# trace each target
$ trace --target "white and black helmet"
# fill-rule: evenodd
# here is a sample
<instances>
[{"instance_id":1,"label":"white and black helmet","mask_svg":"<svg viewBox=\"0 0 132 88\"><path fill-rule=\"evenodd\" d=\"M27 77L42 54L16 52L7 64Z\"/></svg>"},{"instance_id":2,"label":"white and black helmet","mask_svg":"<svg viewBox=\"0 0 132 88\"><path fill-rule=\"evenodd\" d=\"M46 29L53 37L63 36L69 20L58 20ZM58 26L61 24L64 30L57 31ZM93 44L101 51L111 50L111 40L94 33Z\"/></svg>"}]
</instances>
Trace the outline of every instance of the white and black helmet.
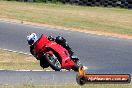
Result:
<instances>
[{"instance_id":1,"label":"white and black helmet","mask_svg":"<svg viewBox=\"0 0 132 88\"><path fill-rule=\"evenodd\" d=\"M31 33L28 37L27 35L27 39L28 43L30 46L34 44L38 39L37 35L35 33Z\"/></svg>"}]
</instances>

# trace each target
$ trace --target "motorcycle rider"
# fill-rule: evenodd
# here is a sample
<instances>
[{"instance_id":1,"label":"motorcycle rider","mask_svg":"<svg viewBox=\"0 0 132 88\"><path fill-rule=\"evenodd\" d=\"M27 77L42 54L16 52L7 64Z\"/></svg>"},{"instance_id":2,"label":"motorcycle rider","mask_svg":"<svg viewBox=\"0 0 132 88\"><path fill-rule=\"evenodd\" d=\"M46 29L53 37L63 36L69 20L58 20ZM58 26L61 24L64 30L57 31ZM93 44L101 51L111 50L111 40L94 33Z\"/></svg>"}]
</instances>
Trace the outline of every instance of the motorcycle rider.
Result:
<instances>
[{"instance_id":1,"label":"motorcycle rider","mask_svg":"<svg viewBox=\"0 0 132 88\"><path fill-rule=\"evenodd\" d=\"M74 59L71 57L75 57L73 55L74 53L68 44L66 40L67 39L62 38L64 37L58 36L55 38L52 36L48 36L47 38L49 39L47 40L54 41L63 47L67 50L68 50L68 52L70 55L71 59ZM37 58L35 59L39 59L34 55L33 51L34 47L34 43L37 42L38 38L39 39L37 35L35 33L31 33L28 37L27 35L27 40L30 47L30 53L35 57ZM41 37L40 36L40 38L41 38Z\"/></svg>"}]
</instances>

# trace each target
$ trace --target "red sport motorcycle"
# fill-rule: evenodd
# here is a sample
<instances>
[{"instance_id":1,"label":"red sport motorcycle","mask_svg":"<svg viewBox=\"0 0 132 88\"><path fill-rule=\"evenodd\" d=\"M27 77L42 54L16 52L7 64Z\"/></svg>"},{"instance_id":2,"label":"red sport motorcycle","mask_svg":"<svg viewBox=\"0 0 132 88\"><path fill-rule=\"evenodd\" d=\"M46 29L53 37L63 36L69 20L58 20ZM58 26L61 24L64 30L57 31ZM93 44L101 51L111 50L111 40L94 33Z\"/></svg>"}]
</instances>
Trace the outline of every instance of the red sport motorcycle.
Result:
<instances>
[{"instance_id":1,"label":"red sport motorcycle","mask_svg":"<svg viewBox=\"0 0 132 88\"><path fill-rule=\"evenodd\" d=\"M43 34L38 41L34 44L34 48L33 52L36 58L40 58L37 60L40 60L40 65L42 68L46 68L50 66L53 70L58 71L60 71L62 69L71 70L71 69L75 71L78 71L79 67L81 64L78 58L76 57L72 57L72 60L67 50L60 45L55 42L56 41L51 41L47 39L46 35Z\"/></svg>"}]
</instances>

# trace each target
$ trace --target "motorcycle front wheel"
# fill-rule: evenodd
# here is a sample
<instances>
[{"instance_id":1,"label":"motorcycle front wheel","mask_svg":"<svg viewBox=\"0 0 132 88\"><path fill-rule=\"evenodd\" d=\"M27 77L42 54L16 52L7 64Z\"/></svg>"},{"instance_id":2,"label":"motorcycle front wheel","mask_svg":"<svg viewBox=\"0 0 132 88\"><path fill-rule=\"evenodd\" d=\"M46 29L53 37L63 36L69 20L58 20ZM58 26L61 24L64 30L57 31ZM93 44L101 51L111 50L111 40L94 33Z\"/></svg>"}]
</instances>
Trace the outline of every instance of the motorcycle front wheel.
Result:
<instances>
[{"instance_id":1,"label":"motorcycle front wheel","mask_svg":"<svg viewBox=\"0 0 132 88\"><path fill-rule=\"evenodd\" d=\"M61 69L61 64L57 57L53 54L54 55L50 54L46 54L44 55L47 62L52 69L56 71L60 71Z\"/></svg>"}]
</instances>

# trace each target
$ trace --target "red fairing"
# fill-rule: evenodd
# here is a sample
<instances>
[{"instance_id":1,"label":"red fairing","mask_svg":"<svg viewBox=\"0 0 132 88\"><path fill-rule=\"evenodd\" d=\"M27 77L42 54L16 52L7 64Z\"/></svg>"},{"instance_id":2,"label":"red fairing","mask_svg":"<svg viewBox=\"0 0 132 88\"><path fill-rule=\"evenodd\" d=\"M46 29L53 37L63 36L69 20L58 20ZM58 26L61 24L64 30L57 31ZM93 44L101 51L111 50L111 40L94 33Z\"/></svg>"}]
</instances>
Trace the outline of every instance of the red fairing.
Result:
<instances>
[{"instance_id":1,"label":"red fairing","mask_svg":"<svg viewBox=\"0 0 132 88\"><path fill-rule=\"evenodd\" d=\"M57 52L58 53L60 57L58 58L60 58L62 62L61 63L63 69L67 69L70 68L71 69L74 64L74 63L70 58L67 50L60 45L53 41L49 41L46 36L46 35L43 34L39 40L35 43L34 49L34 53L40 58L42 58L42 53L47 53L46 49L48 48L52 49L51 52L53 50Z\"/></svg>"},{"instance_id":2,"label":"red fairing","mask_svg":"<svg viewBox=\"0 0 132 88\"><path fill-rule=\"evenodd\" d=\"M66 68L64 69L68 68L67 69L72 67L74 64L74 62L70 59L68 51L60 45L55 42L50 42L52 43L48 43L47 46L48 47L52 48L53 49L57 52L59 53L61 61L63 62L61 62L62 64L62 68Z\"/></svg>"},{"instance_id":3,"label":"red fairing","mask_svg":"<svg viewBox=\"0 0 132 88\"><path fill-rule=\"evenodd\" d=\"M39 54L40 52L43 48L43 46L45 46L47 42L48 44L49 40L45 37L47 36L43 34L38 41L36 41L34 49L35 54Z\"/></svg>"}]
</instances>

